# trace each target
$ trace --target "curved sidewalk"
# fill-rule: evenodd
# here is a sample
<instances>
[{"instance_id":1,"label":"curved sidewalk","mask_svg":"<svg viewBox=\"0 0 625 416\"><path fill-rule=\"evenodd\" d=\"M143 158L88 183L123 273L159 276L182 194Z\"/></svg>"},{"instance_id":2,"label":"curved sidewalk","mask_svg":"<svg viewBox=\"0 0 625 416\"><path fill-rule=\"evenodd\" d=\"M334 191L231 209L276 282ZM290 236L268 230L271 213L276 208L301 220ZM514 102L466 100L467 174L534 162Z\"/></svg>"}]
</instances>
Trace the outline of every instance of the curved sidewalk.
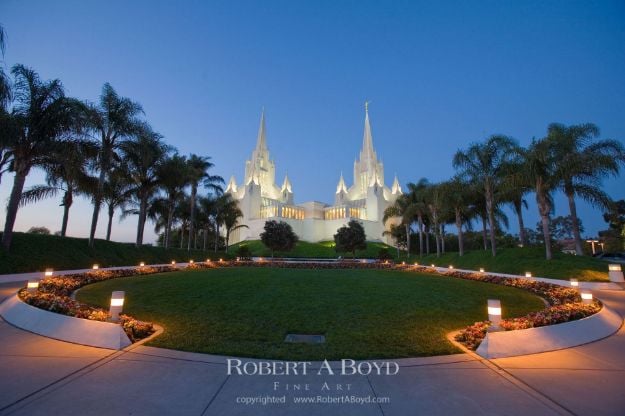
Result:
<instances>
[{"instance_id":1,"label":"curved sidewalk","mask_svg":"<svg viewBox=\"0 0 625 416\"><path fill-rule=\"evenodd\" d=\"M625 329L605 339L579 347L553 352L488 361L472 354L396 360L400 366L399 374L392 376L318 376L314 374L294 376L228 376L224 357L190 353L140 346L118 351L86 347L50 339L19 330L0 320L0 375L0 414L39 415L59 414L70 415L114 415L125 414L148 415L308 414L331 415L492 414L527 415L573 414L582 415L622 415L625 405L622 383L625 373ZM293 404L294 397L319 395L326 397L343 395L383 399L388 397L390 402L379 404ZM602 291L595 294L622 317L625 313L625 292ZM286 404L246 405L237 402L238 397L285 396ZM0 284L1 300L15 292L19 284ZM326 381L330 391L322 390ZM343 390L337 392L337 383Z\"/></svg>"}]
</instances>

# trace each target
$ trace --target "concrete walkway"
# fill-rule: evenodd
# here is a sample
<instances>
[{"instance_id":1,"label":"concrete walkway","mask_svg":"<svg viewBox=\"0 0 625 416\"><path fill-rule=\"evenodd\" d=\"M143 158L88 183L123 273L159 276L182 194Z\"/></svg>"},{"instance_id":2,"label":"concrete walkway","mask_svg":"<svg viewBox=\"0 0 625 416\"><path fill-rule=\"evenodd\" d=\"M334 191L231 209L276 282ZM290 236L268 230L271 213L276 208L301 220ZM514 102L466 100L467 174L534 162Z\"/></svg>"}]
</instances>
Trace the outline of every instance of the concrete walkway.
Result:
<instances>
[{"instance_id":1,"label":"concrete walkway","mask_svg":"<svg viewBox=\"0 0 625 416\"><path fill-rule=\"evenodd\" d=\"M0 414L23 415L283 415L291 414L332 415L478 415L541 415L564 414L587 415L625 415L625 331L622 327L617 334L597 342L566 350L506 359L484 360L472 354L397 360L400 367L398 375L342 376L317 375L315 371L305 376L228 376L224 357L189 353L139 346L123 351L117 351L80 346L46 338L20 330L0 320ZM625 292L602 291L594 294L622 316L625 312ZM365 404L293 403L298 398L318 398L322 400L361 400ZM0 298L3 299L16 291L20 284L0 284ZM269 397L286 403L257 403ZM247 405L239 402L257 400L256 404Z\"/></svg>"}]
</instances>

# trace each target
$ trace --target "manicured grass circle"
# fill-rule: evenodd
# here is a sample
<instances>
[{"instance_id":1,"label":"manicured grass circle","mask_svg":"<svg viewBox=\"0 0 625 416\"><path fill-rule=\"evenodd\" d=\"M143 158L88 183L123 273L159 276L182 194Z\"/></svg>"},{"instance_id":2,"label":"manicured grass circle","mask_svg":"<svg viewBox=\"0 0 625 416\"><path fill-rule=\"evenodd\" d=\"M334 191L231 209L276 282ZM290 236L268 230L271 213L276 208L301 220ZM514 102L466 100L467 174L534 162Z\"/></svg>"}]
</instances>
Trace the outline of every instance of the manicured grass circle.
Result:
<instances>
[{"instance_id":1,"label":"manicured grass circle","mask_svg":"<svg viewBox=\"0 0 625 416\"><path fill-rule=\"evenodd\" d=\"M367 270L331 270L256 268L225 268L221 269L186 271L109 280L82 288L76 297L82 302L107 307L112 290L126 291L125 312L140 319L152 321L165 327L165 332L148 344L152 346L198 352L249 357L296 360L391 358L447 354L459 352L445 337L446 333L486 318L486 300L493 297L502 301L504 317L519 316L545 307L541 299L525 291L497 285L445 277L397 271ZM325 334L327 343L321 345L287 344L283 342L286 333Z\"/></svg>"}]
</instances>

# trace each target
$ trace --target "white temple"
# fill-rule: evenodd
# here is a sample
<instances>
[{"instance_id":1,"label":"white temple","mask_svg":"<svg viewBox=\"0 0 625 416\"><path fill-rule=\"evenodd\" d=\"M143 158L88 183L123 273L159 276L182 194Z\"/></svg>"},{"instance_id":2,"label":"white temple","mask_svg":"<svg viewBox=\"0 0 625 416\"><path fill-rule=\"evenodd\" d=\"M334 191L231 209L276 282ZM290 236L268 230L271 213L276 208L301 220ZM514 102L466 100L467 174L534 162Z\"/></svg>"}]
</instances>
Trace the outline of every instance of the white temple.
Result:
<instances>
[{"instance_id":1,"label":"white temple","mask_svg":"<svg viewBox=\"0 0 625 416\"><path fill-rule=\"evenodd\" d=\"M239 228L230 238L231 243L247 240L259 239L265 223L269 219L288 222L301 240L312 242L331 240L338 229L352 219L357 219L363 224L368 241L382 241L392 244L391 236L384 236L383 232L388 229L392 221L388 221L386 227L382 221L384 211L403 192L396 176L390 189L385 185L383 163L379 162L374 149L367 105L365 105L365 122L362 148L358 160L354 161L353 185L348 188L341 172L334 196L334 204L330 205L317 201L295 204L292 184L286 175L280 187L275 182L275 163L270 158L267 146L264 110L261 117L256 146L245 166L245 179L239 187L233 175L230 179L226 191L236 199L244 216L241 222L250 228Z\"/></svg>"}]
</instances>

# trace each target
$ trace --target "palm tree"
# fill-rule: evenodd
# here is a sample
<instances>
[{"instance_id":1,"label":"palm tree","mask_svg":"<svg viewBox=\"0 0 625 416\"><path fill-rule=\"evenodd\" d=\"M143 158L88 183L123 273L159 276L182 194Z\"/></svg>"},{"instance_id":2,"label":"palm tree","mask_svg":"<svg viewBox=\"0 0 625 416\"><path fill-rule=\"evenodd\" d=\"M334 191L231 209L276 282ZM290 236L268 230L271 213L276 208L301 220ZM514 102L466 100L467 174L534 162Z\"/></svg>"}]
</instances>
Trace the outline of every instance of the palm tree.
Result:
<instances>
[{"instance_id":1,"label":"palm tree","mask_svg":"<svg viewBox=\"0 0 625 416\"><path fill-rule=\"evenodd\" d=\"M161 135L153 131L147 124L143 124L141 130L135 138L121 142L120 146L133 186L133 195L136 200L136 204L138 207L138 220L136 242L137 248L143 244L143 239L145 224L147 217L148 201L158 189L159 185L157 173L159 164L163 162L167 155L171 151L171 147L163 143Z\"/></svg>"},{"instance_id":2,"label":"palm tree","mask_svg":"<svg viewBox=\"0 0 625 416\"><path fill-rule=\"evenodd\" d=\"M194 240L196 204L197 193L199 185L202 183L205 188L219 192L223 191L220 185L225 183L222 177L215 175L209 175L208 170L214 166L209 157L205 157L191 154L187 162L188 164L188 180L191 185L189 237L188 250L191 250L192 244Z\"/></svg>"},{"instance_id":3,"label":"palm tree","mask_svg":"<svg viewBox=\"0 0 625 416\"><path fill-rule=\"evenodd\" d=\"M512 160L516 153L518 146L514 140L506 136L498 135L493 135L487 139L485 143L477 143L470 145L466 152L458 151L453 158L453 166L460 171L461 175L473 182L479 183L483 186L487 214L490 228L490 238L492 255L496 257L495 226L495 194L499 188L502 180L502 171L508 161Z\"/></svg>"},{"instance_id":4,"label":"palm tree","mask_svg":"<svg viewBox=\"0 0 625 416\"><path fill-rule=\"evenodd\" d=\"M114 216L115 210L119 209L123 212L126 208L127 204L132 200L132 185L130 181L131 180L127 173L125 166L122 163L122 165L112 169L109 174L103 190L103 196L102 201L108 206L108 219L106 237L106 241L110 241L112 229L112 224Z\"/></svg>"},{"instance_id":5,"label":"palm tree","mask_svg":"<svg viewBox=\"0 0 625 416\"><path fill-rule=\"evenodd\" d=\"M625 162L625 150L620 142L613 140L604 140L594 141L599 135L599 128L593 124L584 124L568 126L555 123L548 126L548 140L553 141L552 145L555 152L556 170L555 174L561 181L560 186L567 198L569 206L576 252L577 256L583 254L583 245L580 232L579 220L577 214L575 198L579 197L597 207L606 210L610 209L611 200L607 194L600 189L601 178L610 175L618 176L620 165Z\"/></svg>"},{"instance_id":6,"label":"palm tree","mask_svg":"<svg viewBox=\"0 0 625 416\"><path fill-rule=\"evenodd\" d=\"M410 255L410 228L413 221L414 221L416 209L413 205L413 202L409 193L400 195L395 201L394 203L386 208L383 215L383 223L386 224L389 219L400 217L401 221L400 223L405 229L407 241L406 246L408 258Z\"/></svg>"},{"instance_id":7,"label":"palm tree","mask_svg":"<svg viewBox=\"0 0 625 416\"><path fill-rule=\"evenodd\" d=\"M427 216L427 207L425 201L425 197L427 193L427 189L430 185L426 178L421 178L416 184L412 183L407 184L408 193L413 211L415 217L416 217L419 236L419 248L421 258L424 252L423 242L424 236L424 226L425 228L424 220Z\"/></svg>"},{"instance_id":8,"label":"palm tree","mask_svg":"<svg viewBox=\"0 0 625 416\"><path fill-rule=\"evenodd\" d=\"M441 238L441 216L444 208L443 191L440 184L432 184L427 189L426 199L425 199L429 214L430 223L431 227L434 231L437 253L437 257L439 257L442 249Z\"/></svg>"},{"instance_id":9,"label":"palm tree","mask_svg":"<svg viewBox=\"0 0 625 416\"><path fill-rule=\"evenodd\" d=\"M89 116L89 124L92 131L100 143L100 150L98 160L99 178L98 187L93 197L94 206L89 237L89 246L93 246L106 181L114 162L117 157L116 153L121 141L129 139L136 135L141 129L141 123L137 117L143 113L141 105L124 97L120 97L109 83L104 83L98 105L90 107Z\"/></svg>"},{"instance_id":10,"label":"palm tree","mask_svg":"<svg viewBox=\"0 0 625 416\"><path fill-rule=\"evenodd\" d=\"M16 137L16 132L11 133L10 131L15 127L8 111L8 105L11 100L11 90L10 81L3 69L4 66L2 61L0 61L0 184L1 182L2 176L8 169L10 161L9 142L9 137ZM4 56L5 48L5 40L6 36L3 27L0 25L0 51L3 57Z\"/></svg>"},{"instance_id":11,"label":"palm tree","mask_svg":"<svg viewBox=\"0 0 625 416\"><path fill-rule=\"evenodd\" d=\"M62 205L64 209L60 236L66 236L70 208L73 204L74 196L80 194L86 195L92 192L96 185L94 178L88 175L87 168L89 161L94 158L97 152L97 148L93 143L85 141L61 141L53 145L49 154L43 157L43 166L47 173L46 185L36 185L22 193L21 204L36 202L44 198L56 196L59 191L63 192Z\"/></svg>"},{"instance_id":12,"label":"palm tree","mask_svg":"<svg viewBox=\"0 0 625 416\"><path fill-rule=\"evenodd\" d=\"M464 256L463 225L466 219L466 214L470 208L470 187L460 177L456 176L448 181L440 184L444 205L449 209L451 216L450 220L454 222L457 229L457 233L459 252L459 256Z\"/></svg>"},{"instance_id":13,"label":"palm tree","mask_svg":"<svg viewBox=\"0 0 625 416\"><path fill-rule=\"evenodd\" d=\"M499 202L505 204L511 204L517 217L519 229L519 241L521 246L527 246L528 240L523 218L523 208L528 209L527 201L524 199L525 195L531 191L533 185L531 181L522 182L523 179L527 180L529 178L517 175L517 172L523 169L523 160L517 156L513 161L509 161L504 167L504 178L501 189L497 196Z\"/></svg>"},{"instance_id":14,"label":"palm tree","mask_svg":"<svg viewBox=\"0 0 625 416\"><path fill-rule=\"evenodd\" d=\"M545 245L546 259L548 260L552 259L550 227L550 217L553 210L553 204L552 193L558 188L560 181L556 174L556 155L553 146L553 141L545 139L539 140L534 139L528 149L522 149L521 153L523 162L523 169L518 170L512 178L513 183L527 183L529 180L533 185L540 217Z\"/></svg>"},{"instance_id":15,"label":"palm tree","mask_svg":"<svg viewBox=\"0 0 625 416\"><path fill-rule=\"evenodd\" d=\"M244 224L240 224L239 222L243 217L243 212L239 209L237 201L232 198L229 194L224 195L224 201L221 205L221 216L226 232L225 242L226 248L226 253L228 252L229 242L229 238L232 232L242 228L248 228L248 226Z\"/></svg>"},{"instance_id":16,"label":"palm tree","mask_svg":"<svg viewBox=\"0 0 625 416\"><path fill-rule=\"evenodd\" d=\"M172 224L174 219L174 214L176 202L184 196L184 188L188 185L189 181L188 165L186 157L176 154L171 157L163 161L157 168L156 173L159 182L166 195L165 200L166 214L164 242L163 243L165 248L169 248Z\"/></svg>"},{"instance_id":17,"label":"palm tree","mask_svg":"<svg viewBox=\"0 0 625 416\"><path fill-rule=\"evenodd\" d=\"M13 185L8 204L6 219L2 241L3 246L8 252L11 244L14 226L26 178L32 167L43 165L47 156L58 141L78 128L83 105L79 101L66 97L61 82L57 79L50 81L41 81L39 77L33 70L21 65L15 65L12 70L15 81L13 87L13 93L15 100L10 117L15 128L10 130L15 134L6 138L8 150L12 159L11 170L15 173Z\"/></svg>"}]
</instances>

